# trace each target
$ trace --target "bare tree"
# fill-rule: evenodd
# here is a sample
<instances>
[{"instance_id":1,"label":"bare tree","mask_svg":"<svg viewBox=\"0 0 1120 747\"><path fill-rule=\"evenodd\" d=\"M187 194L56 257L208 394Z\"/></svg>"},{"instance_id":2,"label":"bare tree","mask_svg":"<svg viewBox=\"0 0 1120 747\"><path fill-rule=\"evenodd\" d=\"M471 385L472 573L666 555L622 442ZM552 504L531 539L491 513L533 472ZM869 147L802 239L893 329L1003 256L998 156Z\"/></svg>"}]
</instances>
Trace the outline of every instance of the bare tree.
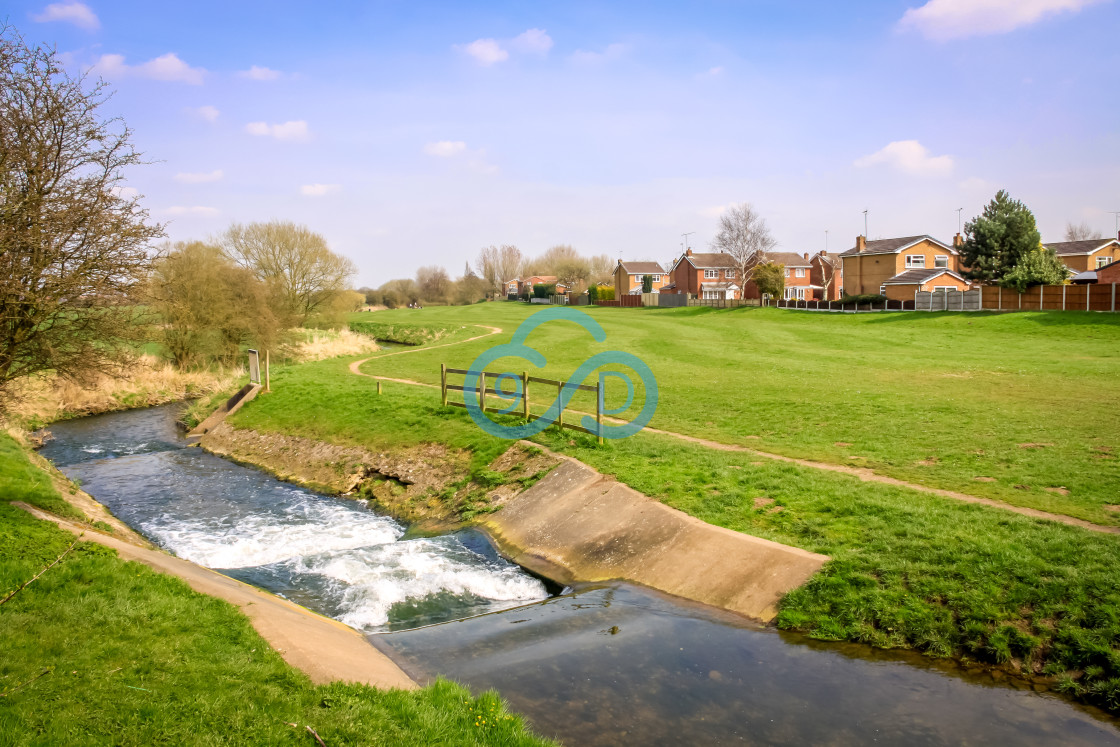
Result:
<instances>
[{"instance_id":1,"label":"bare tree","mask_svg":"<svg viewBox=\"0 0 1120 747\"><path fill-rule=\"evenodd\" d=\"M144 162L130 141L132 133L120 119L103 118L99 110L109 97L104 82L68 75L54 50L28 46L14 28L0 24L0 408L4 405L3 392L14 379L51 369L61 376L83 380L96 373L117 373L130 356L131 344L142 329L129 297L147 275L149 243L164 232L149 220L137 197L122 190L125 169Z\"/></svg>"},{"instance_id":2,"label":"bare tree","mask_svg":"<svg viewBox=\"0 0 1120 747\"><path fill-rule=\"evenodd\" d=\"M350 260L331 251L324 237L303 226L283 221L272 221L267 223L234 224L216 240L227 256L243 267L252 270L256 277L270 285L278 310L291 324L304 325L312 315L329 304L338 292L346 289L348 281L356 272L356 268Z\"/></svg>"},{"instance_id":3,"label":"bare tree","mask_svg":"<svg viewBox=\"0 0 1120 747\"><path fill-rule=\"evenodd\" d=\"M418 269L416 273L416 284L423 300L434 302L448 302L452 289L452 281L444 268L437 266L426 266Z\"/></svg>"},{"instance_id":4,"label":"bare tree","mask_svg":"<svg viewBox=\"0 0 1120 747\"><path fill-rule=\"evenodd\" d=\"M592 255L588 260L589 272L588 283L594 283L607 281L611 279L616 265L616 261L606 254Z\"/></svg>"},{"instance_id":5,"label":"bare tree","mask_svg":"<svg viewBox=\"0 0 1120 747\"><path fill-rule=\"evenodd\" d=\"M764 220L748 202L731 207L720 216L717 234L710 244L711 249L728 253L736 264L739 282L742 287L750 279L756 266L765 261L769 252L773 250L777 243L771 234Z\"/></svg>"},{"instance_id":6,"label":"bare tree","mask_svg":"<svg viewBox=\"0 0 1120 747\"><path fill-rule=\"evenodd\" d=\"M1074 224L1067 221L1065 232L1065 241L1076 241L1096 239L1102 239L1102 234L1098 231L1096 231L1090 227L1088 223Z\"/></svg>"}]
</instances>

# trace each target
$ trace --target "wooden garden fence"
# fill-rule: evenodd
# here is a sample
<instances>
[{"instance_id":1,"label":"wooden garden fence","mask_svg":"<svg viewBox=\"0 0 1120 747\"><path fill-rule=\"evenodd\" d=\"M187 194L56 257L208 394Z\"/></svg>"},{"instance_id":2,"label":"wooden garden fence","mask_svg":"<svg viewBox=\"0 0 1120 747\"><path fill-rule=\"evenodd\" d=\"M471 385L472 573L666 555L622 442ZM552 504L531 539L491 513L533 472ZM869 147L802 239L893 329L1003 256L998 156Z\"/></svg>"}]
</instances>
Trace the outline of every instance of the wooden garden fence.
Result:
<instances>
[{"instance_id":1,"label":"wooden garden fence","mask_svg":"<svg viewBox=\"0 0 1120 747\"><path fill-rule=\"evenodd\" d=\"M513 375L520 383L520 397L516 392L507 392L488 385L488 379L500 383L499 376L509 380L510 375L483 371L479 373L478 387L474 388L447 383L449 374L465 376L473 372L462 369L450 368L441 363L441 404L467 408L465 400L469 391L479 397L479 408L483 413L487 412L487 396L497 396L507 403L515 399L520 405L521 416L528 423L531 419L530 383L557 389L556 407L560 409L555 422L561 430L568 429L596 436L599 443L603 444L603 421L604 401L602 381L592 386L531 376L525 371L519 376ZM591 430L564 420L565 407L561 396L565 390L570 392L579 391L595 393L596 407L595 415L596 429ZM463 392L464 402L449 400L448 391ZM550 405L546 414L554 408Z\"/></svg>"}]
</instances>

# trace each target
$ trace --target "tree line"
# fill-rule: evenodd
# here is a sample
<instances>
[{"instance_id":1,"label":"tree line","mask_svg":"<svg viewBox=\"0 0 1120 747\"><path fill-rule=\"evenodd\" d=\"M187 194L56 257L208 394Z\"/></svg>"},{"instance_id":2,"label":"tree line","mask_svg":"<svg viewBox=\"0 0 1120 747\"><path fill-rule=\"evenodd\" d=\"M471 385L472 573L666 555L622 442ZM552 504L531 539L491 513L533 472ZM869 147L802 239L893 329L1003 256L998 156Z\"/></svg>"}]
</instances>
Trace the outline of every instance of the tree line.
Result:
<instances>
[{"instance_id":1,"label":"tree line","mask_svg":"<svg viewBox=\"0 0 1120 747\"><path fill-rule=\"evenodd\" d=\"M368 304L394 308L418 304L441 305L463 305L506 296L506 281L535 276L552 276L578 294L594 283L610 281L616 263L608 255L602 254L586 257L569 245L555 245L538 256L529 257L513 244L487 246L481 249L474 262L466 262L462 275L453 279L442 266L421 266L413 278L391 279L377 288L360 287Z\"/></svg>"}]
</instances>

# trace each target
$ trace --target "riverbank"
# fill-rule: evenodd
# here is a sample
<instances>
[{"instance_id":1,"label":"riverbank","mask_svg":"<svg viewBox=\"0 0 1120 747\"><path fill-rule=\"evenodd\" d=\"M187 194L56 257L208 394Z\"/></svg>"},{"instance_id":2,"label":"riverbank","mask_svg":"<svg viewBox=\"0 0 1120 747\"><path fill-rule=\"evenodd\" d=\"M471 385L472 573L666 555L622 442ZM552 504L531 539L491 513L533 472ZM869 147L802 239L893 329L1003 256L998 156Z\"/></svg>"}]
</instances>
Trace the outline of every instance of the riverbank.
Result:
<instances>
[{"instance_id":1,"label":"riverbank","mask_svg":"<svg viewBox=\"0 0 1120 747\"><path fill-rule=\"evenodd\" d=\"M590 437L556 434L553 429L533 438L535 442L580 461L653 498L711 524L832 557L817 575L782 599L776 625L827 640L847 640L885 648L911 648L930 655L1003 668L1043 688L1054 688L1117 711L1120 688L1120 652L1109 641L1120 641L1120 624L1111 612L1120 607L1120 582L1113 570L1120 565L1120 544L1112 537L890 485L866 483L855 477L755 457L746 453L717 451L649 432L599 447ZM343 359L294 367L274 378L272 395L259 398L232 418L230 426L377 451L433 444L469 452L472 463L482 466L492 463L509 444L483 433L462 410L440 406L438 391L387 381L378 397L374 380L352 375ZM377 357L362 370L377 371Z\"/></svg>"},{"instance_id":2,"label":"riverbank","mask_svg":"<svg viewBox=\"0 0 1120 747\"><path fill-rule=\"evenodd\" d=\"M501 700L491 692L474 699L464 688L444 681L418 691L382 690L358 684L317 685L283 660L233 605L191 590L183 581L123 559L114 550L86 541L74 542L72 534L10 505L15 500L82 522L85 518L14 438L0 432L0 589L7 595L62 555L63 559L0 606L6 653L0 660L0 689L6 705L0 723L0 741L6 744L100 742L124 744L226 742L253 743L307 743L309 726L331 744L376 742L421 745L436 743L526 745L546 743L528 734L520 718L506 712Z\"/></svg>"}]
</instances>

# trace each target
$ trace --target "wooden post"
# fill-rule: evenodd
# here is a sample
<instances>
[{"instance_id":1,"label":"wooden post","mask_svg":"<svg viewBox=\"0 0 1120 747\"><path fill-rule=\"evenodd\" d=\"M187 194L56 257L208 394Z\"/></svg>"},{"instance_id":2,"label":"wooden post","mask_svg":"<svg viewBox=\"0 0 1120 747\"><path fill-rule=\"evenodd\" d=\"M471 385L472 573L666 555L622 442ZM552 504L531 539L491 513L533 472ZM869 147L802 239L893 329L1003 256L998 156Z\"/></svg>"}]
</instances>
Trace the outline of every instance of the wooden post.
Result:
<instances>
[{"instance_id":1,"label":"wooden post","mask_svg":"<svg viewBox=\"0 0 1120 747\"><path fill-rule=\"evenodd\" d=\"M529 382L529 376L527 372L523 372L522 378L523 398L523 416L526 422L528 422L530 417Z\"/></svg>"},{"instance_id":2,"label":"wooden post","mask_svg":"<svg viewBox=\"0 0 1120 747\"><path fill-rule=\"evenodd\" d=\"M998 310L1002 310L1002 286L997 286L998 291L997 296L997 304Z\"/></svg>"},{"instance_id":3,"label":"wooden post","mask_svg":"<svg viewBox=\"0 0 1120 747\"><path fill-rule=\"evenodd\" d=\"M447 379L446 364L441 362L441 406L447 406L448 399L447 394Z\"/></svg>"},{"instance_id":4,"label":"wooden post","mask_svg":"<svg viewBox=\"0 0 1120 747\"><path fill-rule=\"evenodd\" d=\"M1112 283L1111 302L1111 311L1114 312L1116 311L1116 298L1117 294L1116 289L1116 283Z\"/></svg>"},{"instance_id":5,"label":"wooden post","mask_svg":"<svg viewBox=\"0 0 1120 747\"><path fill-rule=\"evenodd\" d=\"M1090 311L1090 305L1091 291L1092 285L1086 285L1086 311Z\"/></svg>"},{"instance_id":6,"label":"wooden post","mask_svg":"<svg viewBox=\"0 0 1120 747\"><path fill-rule=\"evenodd\" d=\"M602 412L604 408L604 398L605 394L602 377L596 387L597 400L596 409L597 436L599 445L603 444Z\"/></svg>"},{"instance_id":7,"label":"wooden post","mask_svg":"<svg viewBox=\"0 0 1120 747\"><path fill-rule=\"evenodd\" d=\"M382 394L382 383L379 379L377 382L377 394L380 395Z\"/></svg>"},{"instance_id":8,"label":"wooden post","mask_svg":"<svg viewBox=\"0 0 1120 747\"><path fill-rule=\"evenodd\" d=\"M1066 309L1066 298L1067 294L1066 290L1068 285L1062 284L1062 310L1065 311Z\"/></svg>"},{"instance_id":9,"label":"wooden post","mask_svg":"<svg viewBox=\"0 0 1120 747\"><path fill-rule=\"evenodd\" d=\"M561 432L563 428L563 418L564 404L562 399L563 383L562 381L558 381L558 395L557 399L558 413L558 425Z\"/></svg>"},{"instance_id":10,"label":"wooden post","mask_svg":"<svg viewBox=\"0 0 1120 747\"><path fill-rule=\"evenodd\" d=\"M1039 309L1041 312L1044 308L1044 291L1045 285L1039 285L1040 290Z\"/></svg>"},{"instance_id":11,"label":"wooden post","mask_svg":"<svg viewBox=\"0 0 1120 747\"><path fill-rule=\"evenodd\" d=\"M482 371L480 377L481 381L480 408L484 414L486 411L486 373L488 372Z\"/></svg>"},{"instance_id":12,"label":"wooden post","mask_svg":"<svg viewBox=\"0 0 1120 747\"><path fill-rule=\"evenodd\" d=\"M984 310L983 299L983 285L977 286L978 290L978 306L977 310L980 311Z\"/></svg>"},{"instance_id":13,"label":"wooden post","mask_svg":"<svg viewBox=\"0 0 1120 747\"><path fill-rule=\"evenodd\" d=\"M270 392L270 361L269 350L266 350L265 380L265 392L268 393Z\"/></svg>"}]
</instances>

